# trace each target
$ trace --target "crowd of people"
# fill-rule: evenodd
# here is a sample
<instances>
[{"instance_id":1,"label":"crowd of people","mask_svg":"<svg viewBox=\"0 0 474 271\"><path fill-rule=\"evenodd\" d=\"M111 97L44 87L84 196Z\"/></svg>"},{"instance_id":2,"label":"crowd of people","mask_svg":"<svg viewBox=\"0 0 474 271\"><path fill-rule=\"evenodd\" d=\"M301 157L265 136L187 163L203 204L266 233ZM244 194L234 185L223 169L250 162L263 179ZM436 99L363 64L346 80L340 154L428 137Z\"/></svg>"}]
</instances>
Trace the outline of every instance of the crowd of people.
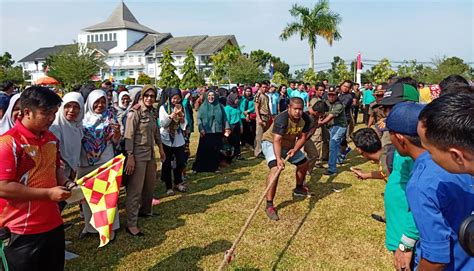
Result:
<instances>
[{"instance_id":1,"label":"crowd of people","mask_svg":"<svg viewBox=\"0 0 474 271\"><path fill-rule=\"evenodd\" d=\"M252 150L256 163L263 157L269 169L268 183L277 178L286 161L296 166L294 196L305 197L311 194L305 181L306 175L321 171L327 176L338 175L338 165L346 163L351 141L360 155L379 164L379 171L366 172L351 166L351 171L360 179L381 179L387 181L384 195L385 217L380 218L386 225L386 248L394 254L394 265L399 270L465 270L474 270L474 259L463 248L458 235L461 223L474 211L474 141L474 89L462 76L452 75L436 85L425 85L407 77L392 77L387 82L374 86L369 81L362 86L349 80L333 86L326 80L313 85L301 81L278 86L265 81L249 85L238 85L229 89L207 86L192 90L168 88L161 91L151 85L129 89L122 87L118 89L107 79L98 89L92 84L87 84L60 97L48 88L33 86L17 94L12 83L6 83L0 95L0 237L7 241L3 250L11 270L30 270L33 265L39 270L61 270L64 266L64 232L61 212L76 180L88 174L119 154L126 155L124 170L126 230L132 236L144 236L138 225L139 217L155 216L152 206L156 203L154 192L157 175L157 158L161 160L161 177L167 196L187 192L187 164L191 156L190 139L195 130L200 136L191 169L193 173L208 172L218 173L221 169L243 158L241 148ZM83 200L79 206L85 223L79 239L98 232L90 223L93 214L87 203ZM274 182L266 197L265 212L270 220L280 220L274 204L277 182ZM110 240L115 238L114 232L120 228L119 216L115 214ZM361 111L363 128L354 131Z\"/></svg>"}]
</instances>

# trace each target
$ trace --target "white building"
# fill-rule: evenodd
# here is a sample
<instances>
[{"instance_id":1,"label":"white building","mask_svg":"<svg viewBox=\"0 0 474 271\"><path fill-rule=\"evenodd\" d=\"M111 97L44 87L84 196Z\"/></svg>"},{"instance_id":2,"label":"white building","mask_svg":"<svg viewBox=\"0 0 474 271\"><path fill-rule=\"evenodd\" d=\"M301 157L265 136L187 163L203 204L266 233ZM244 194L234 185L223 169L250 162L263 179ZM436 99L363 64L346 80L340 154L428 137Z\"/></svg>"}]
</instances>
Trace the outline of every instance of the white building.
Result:
<instances>
[{"instance_id":1,"label":"white building","mask_svg":"<svg viewBox=\"0 0 474 271\"><path fill-rule=\"evenodd\" d=\"M122 80L128 77L137 79L140 73L144 73L151 77L157 77L160 72L159 62L162 56L162 51L167 47L173 52L174 64L177 68L177 73L181 78L180 69L183 65L186 50L191 47L194 53L198 70L208 67L209 63L209 57L219 51L227 44L239 46L234 35L212 36L203 35L179 37L173 37L171 33L160 33L152 29L140 24L125 4L121 1L106 21L85 28L78 34L77 43L86 44L95 48L106 57L105 61L109 67L109 71L102 72L101 79L109 78L112 73L114 80ZM46 57L58 53L69 45L57 45L52 47L41 48L18 61L22 66L24 70L31 73L31 82L45 75L43 67Z\"/></svg>"}]
</instances>

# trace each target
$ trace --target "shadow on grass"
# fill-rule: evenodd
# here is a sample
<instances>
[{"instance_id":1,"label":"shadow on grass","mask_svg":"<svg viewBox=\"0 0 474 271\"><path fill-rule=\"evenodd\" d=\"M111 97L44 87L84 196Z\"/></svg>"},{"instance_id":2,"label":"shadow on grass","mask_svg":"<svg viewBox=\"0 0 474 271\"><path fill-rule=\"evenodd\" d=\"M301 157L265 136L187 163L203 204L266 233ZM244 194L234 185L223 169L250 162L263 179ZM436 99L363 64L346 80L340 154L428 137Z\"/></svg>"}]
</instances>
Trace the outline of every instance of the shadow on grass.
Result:
<instances>
[{"instance_id":1,"label":"shadow on grass","mask_svg":"<svg viewBox=\"0 0 474 271\"><path fill-rule=\"evenodd\" d=\"M83 240L77 240L76 235L77 237L82 229L83 223L77 224L68 233L68 240L73 240L73 244L68 246L68 250L80 255L80 257L67 262L66 267L69 270L96 270L102 268L109 268L112 266L120 264L122 258L134 253L153 248L160 245L167 237L166 232L176 229L185 225L186 220L181 217L199 213L204 213L211 205L236 195L247 193L248 189L236 189L234 190L226 190L210 195L199 194L193 195L186 195L176 200L168 201L162 203L154 208L160 215L157 217L139 219L139 226L146 235L143 237L133 237L124 231L125 212L120 212L120 219L122 222L122 229L116 232L116 238L112 243L102 248L97 249L99 241L97 235L93 235ZM228 244L219 243L212 246L225 248Z\"/></svg>"},{"instance_id":2,"label":"shadow on grass","mask_svg":"<svg viewBox=\"0 0 474 271\"><path fill-rule=\"evenodd\" d=\"M229 241L225 240L219 240L211 243L204 247L193 246L185 248L180 250L176 253L161 261L150 269L153 270L204 270L196 265L203 257L220 253L223 255L227 248L232 245Z\"/></svg>"},{"instance_id":3,"label":"shadow on grass","mask_svg":"<svg viewBox=\"0 0 474 271\"><path fill-rule=\"evenodd\" d=\"M311 191L314 191L314 195L312 195L309 199L308 209L302 219L293 233L286 243L285 247L283 249L279 254L277 260L272 267L272 270L277 270L278 266L291 245L300 231L302 227L305 223L310 214L316 205L317 202L327 196L335 192L334 189L339 190L347 188L351 186L350 184L329 182L323 183L320 182L316 183L313 182L308 184ZM292 200L285 201L281 203L277 206L277 209L282 209L287 207L297 202L307 199L303 197L293 197Z\"/></svg>"},{"instance_id":4,"label":"shadow on grass","mask_svg":"<svg viewBox=\"0 0 474 271\"><path fill-rule=\"evenodd\" d=\"M359 165L366 163L368 160L357 154L354 151L349 154L349 156L345 162L341 165L337 165L338 174L328 177L327 182L329 183L333 182L335 178L337 178L339 174L346 171L350 171L350 167L356 167ZM321 169L314 171L311 175L311 182L317 181L321 179L323 176L322 172L323 173L326 169Z\"/></svg>"}]
</instances>

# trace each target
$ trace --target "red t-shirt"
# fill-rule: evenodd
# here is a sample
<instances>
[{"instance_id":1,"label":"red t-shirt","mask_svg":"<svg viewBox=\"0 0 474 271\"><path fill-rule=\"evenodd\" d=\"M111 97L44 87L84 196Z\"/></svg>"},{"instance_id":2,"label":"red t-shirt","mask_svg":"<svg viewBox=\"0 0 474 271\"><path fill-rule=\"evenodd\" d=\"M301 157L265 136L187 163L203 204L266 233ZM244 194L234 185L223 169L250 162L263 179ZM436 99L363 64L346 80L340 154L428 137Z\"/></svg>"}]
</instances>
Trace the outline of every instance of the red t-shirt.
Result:
<instances>
[{"instance_id":1,"label":"red t-shirt","mask_svg":"<svg viewBox=\"0 0 474 271\"><path fill-rule=\"evenodd\" d=\"M42 136L38 138L18 121L17 121L14 127L4 134L0 136L0 181L14 181L27 186L35 188L49 188L57 186L56 171L60 164L60 158L58 142L57 138L49 131L44 132ZM9 228L12 233L24 235L25 234L35 234L47 232L59 226L63 223L57 202L49 200L30 200L8 199L0 198L0 226Z\"/></svg>"}]
</instances>

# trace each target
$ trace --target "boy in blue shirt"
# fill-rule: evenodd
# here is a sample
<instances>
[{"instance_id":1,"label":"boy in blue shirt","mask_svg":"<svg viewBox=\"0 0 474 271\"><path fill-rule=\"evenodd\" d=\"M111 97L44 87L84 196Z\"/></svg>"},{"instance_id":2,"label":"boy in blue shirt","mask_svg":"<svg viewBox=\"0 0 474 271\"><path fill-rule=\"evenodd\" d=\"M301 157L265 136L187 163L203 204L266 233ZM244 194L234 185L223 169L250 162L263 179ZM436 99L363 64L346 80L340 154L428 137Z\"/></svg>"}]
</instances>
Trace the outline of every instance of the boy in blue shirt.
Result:
<instances>
[{"instance_id":1,"label":"boy in blue shirt","mask_svg":"<svg viewBox=\"0 0 474 271\"><path fill-rule=\"evenodd\" d=\"M309 102L309 96L307 92L306 91L306 85L302 82L298 85L298 89L292 91L290 95L290 98L297 97L302 99L304 103L304 111L306 111L308 110Z\"/></svg>"},{"instance_id":2,"label":"boy in blue shirt","mask_svg":"<svg viewBox=\"0 0 474 271\"><path fill-rule=\"evenodd\" d=\"M280 95L276 89L276 87L273 83L270 87L269 91L267 94L269 98L271 114L272 114L272 117L277 117L275 116L279 114L278 109L279 99Z\"/></svg>"},{"instance_id":3,"label":"boy in blue shirt","mask_svg":"<svg viewBox=\"0 0 474 271\"><path fill-rule=\"evenodd\" d=\"M415 264L418 270L474 270L474 260L462 248L458 240L458 231L463 219L470 214L474 205L474 191L471 187L474 181L469 174L452 174L443 169L432 160L431 156L422 146L421 140L417 133L418 117L424 106L416 103L402 103L395 106L387 117L386 123L393 144L401 155L408 156L415 160L411 176L406 188L406 194L410 209L413 214L420 238L416 245ZM399 246L399 257L395 256L395 264L397 269L408 268L409 263L406 259L413 249L402 242Z\"/></svg>"}]
</instances>

